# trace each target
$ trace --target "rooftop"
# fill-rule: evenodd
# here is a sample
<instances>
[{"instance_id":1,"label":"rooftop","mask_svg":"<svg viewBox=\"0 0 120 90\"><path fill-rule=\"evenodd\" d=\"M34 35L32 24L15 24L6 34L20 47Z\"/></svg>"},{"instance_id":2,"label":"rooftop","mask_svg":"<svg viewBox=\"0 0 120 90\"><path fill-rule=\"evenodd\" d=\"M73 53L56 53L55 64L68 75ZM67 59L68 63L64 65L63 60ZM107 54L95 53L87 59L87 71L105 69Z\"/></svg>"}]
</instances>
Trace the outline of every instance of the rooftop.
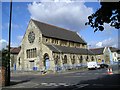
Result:
<instances>
[{"instance_id":1,"label":"rooftop","mask_svg":"<svg viewBox=\"0 0 120 90\"><path fill-rule=\"evenodd\" d=\"M79 43L83 44L87 44L76 32L72 31L62 28L52 25L48 24L38 21L32 19L32 20L35 24L40 30L42 32L43 36L48 37L60 39L70 41Z\"/></svg>"},{"instance_id":2,"label":"rooftop","mask_svg":"<svg viewBox=\"0 0 120 90\"><path fill-rule=\"evenodd\" d=\"M95 55L94 54L91 50L81 48L69 47L64 46L52 45L45 45L47 46L54 52L61 53L65 53L76 54L89 55L87 54L91 55Z\"/></svg>"},{"instance_id":3,"label":"rooftop","mask_svg":"<svg viewBox=\"0 0 120 90\"><path fill-rule=\"evenodd\" d=\"M11 50L11 54L18 54L20 51L20 47L11 47L10 52Z\"/></svg>"},{"instance_id":4,"label":"rooftop","mask_svg":"<svg viewBox=\"0 0 120 90\"><path fill-rule=\"evenodd\" d=\"M100 48L89 49L95 54L98 55L103 54L104 47Z\"/></svg>"}]
</instances>

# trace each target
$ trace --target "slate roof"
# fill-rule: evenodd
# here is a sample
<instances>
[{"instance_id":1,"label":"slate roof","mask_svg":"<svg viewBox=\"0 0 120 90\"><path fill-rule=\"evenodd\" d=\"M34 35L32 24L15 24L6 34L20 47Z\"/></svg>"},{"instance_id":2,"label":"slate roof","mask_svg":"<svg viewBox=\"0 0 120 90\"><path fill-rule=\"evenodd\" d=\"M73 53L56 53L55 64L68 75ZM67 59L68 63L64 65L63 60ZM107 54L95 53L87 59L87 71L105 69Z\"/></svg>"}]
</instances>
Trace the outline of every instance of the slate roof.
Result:
<instances>
[{"instance_id":1,"label":"slate roof","mask_svg":"<svg viewBox=\"0 0 120 90\"><path fill-rule=\"evenodd\" d=\"M120 54L120 50L118 50L117 53Z\"/></svg>"},{"instance_id":2,"label":"slate roof","mask_svg":"<svg viewBox=\"0 0 120 90\"><path fill-rule=\"evenodd\" d=\"M31 19L40 30L42 32L43 36L54 38L65 40L69 41L76 42L83 44L87 44L76 32L72 31L62 28L52 25L41 22Z\"/></svg>"},{"instance_id":3,"label":"slate roof","mask_svg":"<svg viewBox=\"0 0 120 90\"><path fill-rule=\"evenodd\" d=\"M95 54L91 51L87 49L80 48L68 47L64 46L54 45L50 44L52 45L45 45L49 47L48 48L52 50L54 52L61 53L59 52L64 53L78 54L87 55L87 54L92 55L93 55Z\"/></svg>"},{"instance_id":4,"label":"slate roof","mask_svg":"<svg viewBox=\"0 0 120 90\"><path fill-rule=\"evenodd\" d=\"M111 52L116 52L120 49L114 47L110 47Z\"/></svg>"},{"instance_id":5,"label":"slate roof","mask_svg":"<svg viewBox=\"0 0 120 90\"><path fill-rule=\"evenodd\" d=\"M99 55L103 54L104 47L100 48L89 49L94 53L94 54Z\"/></svg>"}]
</instances>

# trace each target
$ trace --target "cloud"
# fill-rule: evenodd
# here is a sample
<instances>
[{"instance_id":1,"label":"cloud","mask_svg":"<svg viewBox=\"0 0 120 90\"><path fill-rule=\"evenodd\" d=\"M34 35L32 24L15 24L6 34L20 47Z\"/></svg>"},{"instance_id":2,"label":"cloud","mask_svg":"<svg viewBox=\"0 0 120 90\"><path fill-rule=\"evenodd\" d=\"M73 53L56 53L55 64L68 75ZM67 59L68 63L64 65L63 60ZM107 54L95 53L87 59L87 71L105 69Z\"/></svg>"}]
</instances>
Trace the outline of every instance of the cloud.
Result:
<instances>
[{"instance_id":1,"label":"cloud","mask_svg":"<svg viewBox=\"0 0 120 90\"><path fill-rule=\"evenodd\" d=\"M102 42L99 42L97 43L96 44L97 47L102 47L103 42L102 44Z\"/></svg>"},{"instance_id":2,"label":"cloud","mask_svg":"<svg viewBox=\"0 0 120 90\"><path fill-rule=\"evenodd\" d=\"M8 43L6 40L2 39L0 41L0 49L1 51L4 47L5 49Z\"/></svg>"},{"instance_id":3,"label":"cloud","mask_svg":"<svg viewBox=\"0 0 120 90\"><path fill-rule=\"evenodd\" d=\"M0 50L2 50L4 48L6 49L7 44L8 45L8 41L4 39L2 39L0 40ZM15 42L11 42L11 47L18 47L19 46L19 44ZM18 39L20 39L20 37ZM22 37L22 36L21 36Z\"/></svg>"},{"instance_id":4,"label":"cloud","mask_svg":"<svg viewBox=\"0 0 120 90\"><path fill-rule=\"evenodd\" d=\"M97 42L91 42L90 44L92 49L93 48L106 47L107 46L118 47L118 39L116 38L110 38Z\"/></svg>"},{"instance_id":5,"label":"cloud","mask_svg":"<svg viewBox=\"0 0 120 90\"><path fill-rule=\"evenodd\" d=\"M92 14L93 13L93 9L89 7L86 7L84 4L84 2L77 2L69 0L64 1L66 2L62 2L59 0L51 0L54 2L45 2L41 1L40 3L36 2L30 3L32 4L28 4L28 9L31 15L31 18L44 22L45 22L59 26L65 28L72 30L78 31L82 29L86 28L85 23L87 20L88 15Z\"/></svg>"},{"instance_id":6,"label":"cloud","mask_svg":"<svg viewBox=\"0 0 120 90\"><path fill-rule=\"evenodd\" d=\"M18 38L17 39L20 41L22 40L23 36L21 35L16 37Z\"/></svg>"},{"instance_id":7,"label":"cloud","mask_svg":"<svg viewBox=\"0 0 120 90\"><path fill-rule=\"evenodd\" d=\"M118 46L118 42L117 38L110 38L102 41L103 46L110 46L117 47Z\"/></svg>"}]
</instances>

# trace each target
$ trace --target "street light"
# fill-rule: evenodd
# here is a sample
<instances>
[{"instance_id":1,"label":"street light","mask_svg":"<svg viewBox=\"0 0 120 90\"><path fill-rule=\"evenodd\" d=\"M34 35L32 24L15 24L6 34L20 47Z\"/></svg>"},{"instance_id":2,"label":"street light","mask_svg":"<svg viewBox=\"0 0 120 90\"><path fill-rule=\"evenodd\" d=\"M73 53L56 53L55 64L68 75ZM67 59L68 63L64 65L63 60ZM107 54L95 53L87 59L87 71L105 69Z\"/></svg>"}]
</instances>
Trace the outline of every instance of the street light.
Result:
<instances>
[{"instance_id":1,"label":"street light","mask_svg":"<svg viewBox=\"0 0 120 90\"><path fill-rule=\"evenodd\" d=\"M11 39L11 27L12 15L12 0L10 2L10 14L9 27L9 36L8 40L9 38L8 49L8 55L7 66L7 70L6 68L7 72L6 85L9 86L10 84L10 49L11 45L10 47Z\"/></svg>"}]
</instances>

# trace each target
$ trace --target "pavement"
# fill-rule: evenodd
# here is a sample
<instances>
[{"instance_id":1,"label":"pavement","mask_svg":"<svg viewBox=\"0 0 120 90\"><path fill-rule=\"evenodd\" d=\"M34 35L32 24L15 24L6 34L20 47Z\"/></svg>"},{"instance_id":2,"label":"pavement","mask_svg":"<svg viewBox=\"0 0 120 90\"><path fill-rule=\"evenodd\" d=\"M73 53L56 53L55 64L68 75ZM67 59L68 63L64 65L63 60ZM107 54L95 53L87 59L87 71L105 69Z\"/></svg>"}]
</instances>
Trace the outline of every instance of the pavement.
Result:
<instances>
[{"instance_id":1,"label":"pavement","mask_svg":"<svg viewBox=\"0 0 120 90\"><path fill-rule=\"evenodd\" d=\"M85 68L73 70L69 70L57 72L52 72L43 74L39 71L12 71L11 76L17 76L21 75L19 76L26 75L47 75L47 74L51 75L55 75L60 74L58 75L63 74L67 74L79 72L86 71L88 70L86 66Z\"/></svg>"}]
</instances>

